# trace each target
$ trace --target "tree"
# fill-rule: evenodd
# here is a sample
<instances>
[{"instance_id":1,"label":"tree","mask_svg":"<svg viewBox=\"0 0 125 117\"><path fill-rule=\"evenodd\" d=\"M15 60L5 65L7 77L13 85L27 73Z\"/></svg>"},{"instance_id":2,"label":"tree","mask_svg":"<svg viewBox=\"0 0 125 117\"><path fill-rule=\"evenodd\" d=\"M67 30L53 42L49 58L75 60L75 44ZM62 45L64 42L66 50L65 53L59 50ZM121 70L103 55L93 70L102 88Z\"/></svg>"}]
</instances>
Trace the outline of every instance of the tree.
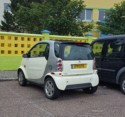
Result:
<instances>
[{"instance_id":1,"label":"tree","mask_svg":"<svg viewBox=\"0 0 125 117\"><path fill-rule=\"evenodd\" d=\"M40 31L46 29L50 30L52 34L67 35L83 35L83 32L87 32L91 30L93 26L91 23L88 24L82 21L78 18L80 14L84 9L85 8L84 1L82 0L17 0L11 0L11 4L13 24L16 25L16 32L21 32L36 33L40 33ZM6 22L6 26L8 23L9 22ZM5 27L4 26L5 24L1 26Z\"/></svg>"},{"instance_id":2,"label":"tree","mask_svg":"<svg viewBox=\"0 0 125 117\"><path fill-rule=\"evenodd\" d=\"M1 29L5 31L15 31L15 25L13 21L14 20L12 14L9 12L5 11L4 14L3 18L4 16L4 21L1 21L2 26L0 26Z\"/></svg>"},{"instance_id":3,"label":"tree","mask_svg":"<svg viewBox=\"0 0 125 117\"><path fill-rule=\"evenodd\" d=\"M14 11L14 7L12 6L16 6L15 3L16 5L16 1L11 0L11 6L10 4L11 12L9 11L4 11L4 17L3 15L4 20L2 21L1 22L0 28L4 31L16 31L17 30L16 27L17 29L15 22L14 14L12 12Z\"/></svg>"},{"instance_id":4,"label":"tree","mask_svg":"<svg viewBox=\"0 0 125 117\"><path fill-rule=\"evenodd\" d=\"M1 25L0 28L5 31L10 31L21 32L25 31L23 30L22 28L21 30L22 26L20 26L17 22L15 18L15 14L18 9L19 11L20 5L27 7L31 6L30 5L30 3L35 2L41 3L44 1L42 0L10 0L11 2L10 9L11 7L11 12L5 11L4 12L4 17L3 15L4 19L5 20L1 21Z\"/></svg>"},{"instance_id":5,"label":"tree","mask_svg":"<svg viewBox=\"0 0 125 117\"><path fill-rule=\"evenodd\" d=\"M106 18L104 22L99 22L98 25L99 25L98 27L101 31L102 33L107 34L124 34L125 32L125 1L122 2L114 5L114 8L111 8L106 14Z\"/></svg>"},{"instance_id":6,"label":"tree","mask_svg":"<svg viewBox=\"0 0 125 117\"><path fill-rule=\"evenodd\" d=\"M38 3L32 3L31 2L30 7L20 6L20 8L16 13L16 17L18 24L19 24L24 27L22 28L28 32L33 33L40 33L41 30L46 29L50 30L52 34L66 35L70 34L71 35L83 35L83 32L86 32L92 29L93 25L91 24L86 24L80 20L78 18L80 14L85 7L84 2L83 0L46 0L40 4Z\"/></svg>"}]
</instances>

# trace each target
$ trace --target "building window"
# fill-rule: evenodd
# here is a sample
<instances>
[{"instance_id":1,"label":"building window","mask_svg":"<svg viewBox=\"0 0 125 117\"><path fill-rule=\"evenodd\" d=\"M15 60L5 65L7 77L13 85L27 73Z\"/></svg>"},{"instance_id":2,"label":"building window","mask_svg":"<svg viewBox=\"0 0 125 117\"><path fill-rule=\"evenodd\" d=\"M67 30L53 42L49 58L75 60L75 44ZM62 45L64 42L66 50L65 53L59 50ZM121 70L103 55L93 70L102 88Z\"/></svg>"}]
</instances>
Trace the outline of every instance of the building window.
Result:
<instances>
[{"instance_id":1,"label":"building window","mask_svg":"<svg viewBox=\"0 0 125 117\"><path fill-rule=\"evenodd\" d=\"M11 11L10 4L11 3L4 3L4 11Z\"/></svg>"},{"instance_id":2,"label":"building window","mask_svg":"<svg viewBox=\"0 0 125 117\"><path fill-rule=\"evenodd\" d=\"M80 15L80 19L82 20L91 21L92 20L92 16L93 10L91 9L87 9L83 11Z\"/></svg>"},{"instance_id":3,"label":"building window","mask_svg":"<svg viewBox=\"0 0 125 117\"><path fill-rule=\"evenodd\" d=\"M98 19L100 21L104 21L106 16L105 15L105 10L99 10L99 14Z\"/></svg>"}]
</instances>

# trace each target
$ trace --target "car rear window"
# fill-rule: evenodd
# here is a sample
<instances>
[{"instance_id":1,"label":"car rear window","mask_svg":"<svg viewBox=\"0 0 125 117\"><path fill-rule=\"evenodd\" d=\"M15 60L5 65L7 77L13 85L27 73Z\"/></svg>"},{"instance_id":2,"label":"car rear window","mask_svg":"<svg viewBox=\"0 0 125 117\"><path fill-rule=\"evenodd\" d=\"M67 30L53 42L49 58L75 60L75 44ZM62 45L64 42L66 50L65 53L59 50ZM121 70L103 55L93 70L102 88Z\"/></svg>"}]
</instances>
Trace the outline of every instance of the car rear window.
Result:
<instances>
[{"instance_id":1,"label":"car rear window","mask_svg":"<svg viewBox=\"0 0 125 117\"><path fill-rule=\"evenodd\" d=\"M60 56L60 51L59 53L60 47L60 43L55 43L54 48L55 56L58 57Z\"/></svg>"},{"instance_id":2,"label":"car rear window","mask_svg":"<svg viewBox=\"0 0 125 117\"><path fill-rule=\"evenodd\" d=\"M61 53L61 58L64 60L92 60L93 59L93 55L92 57L90 46L82 43L81 44L77 43L79 44L75 43L71 43L73 44L67 43L68 44L64 43L66 44L62 44Z\"/></svg>"}]
</instances>

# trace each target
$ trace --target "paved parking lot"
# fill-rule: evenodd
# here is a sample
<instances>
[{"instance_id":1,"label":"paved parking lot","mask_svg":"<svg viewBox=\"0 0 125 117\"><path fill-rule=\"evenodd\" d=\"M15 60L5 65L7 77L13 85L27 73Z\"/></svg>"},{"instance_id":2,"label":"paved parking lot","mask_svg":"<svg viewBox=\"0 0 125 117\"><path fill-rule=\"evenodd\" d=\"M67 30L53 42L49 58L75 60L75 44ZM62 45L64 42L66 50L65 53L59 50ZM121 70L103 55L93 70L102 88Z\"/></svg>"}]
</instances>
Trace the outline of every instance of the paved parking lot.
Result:
<instances>
[{"instance_id":1,"label":"paved parking lot","mask_svg":"<svg viewBox=\"0 0 125 117\"><path fill-rule=\"evenodd\" d=\"M17 81L13 80L15 81L0 81L0 117L125 117L125 96L120 92L118 88L111 87L99 86L99 88L97 92L93 95L86 94L83 92L79 90L75 91L70 91L62 92L61 96L57 99L53 101L51 100L46 99L42 88L37 86L31 85L24 87L19 86Z\"/></svg>"}]
</instances>

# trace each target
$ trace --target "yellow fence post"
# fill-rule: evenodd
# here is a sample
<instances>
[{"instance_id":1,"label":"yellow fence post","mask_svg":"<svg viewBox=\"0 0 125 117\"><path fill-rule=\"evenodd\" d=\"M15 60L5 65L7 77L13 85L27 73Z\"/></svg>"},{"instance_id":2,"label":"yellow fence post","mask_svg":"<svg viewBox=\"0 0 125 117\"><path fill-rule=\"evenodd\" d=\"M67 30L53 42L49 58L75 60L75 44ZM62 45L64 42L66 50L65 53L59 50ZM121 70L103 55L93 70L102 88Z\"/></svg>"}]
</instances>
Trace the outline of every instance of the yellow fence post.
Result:
<instances>
[{"instance_id":1,"label":"yellow fence post","mask_svg":"<svg viewBox=\"0 0 125 117\"><path fill-rule=\"evenodd\" d=\"M50 31L46 30L42 30L44 31L41 31L43 36L44 36L44 40L49 40Z\"/></svg>"}]
</instances>

